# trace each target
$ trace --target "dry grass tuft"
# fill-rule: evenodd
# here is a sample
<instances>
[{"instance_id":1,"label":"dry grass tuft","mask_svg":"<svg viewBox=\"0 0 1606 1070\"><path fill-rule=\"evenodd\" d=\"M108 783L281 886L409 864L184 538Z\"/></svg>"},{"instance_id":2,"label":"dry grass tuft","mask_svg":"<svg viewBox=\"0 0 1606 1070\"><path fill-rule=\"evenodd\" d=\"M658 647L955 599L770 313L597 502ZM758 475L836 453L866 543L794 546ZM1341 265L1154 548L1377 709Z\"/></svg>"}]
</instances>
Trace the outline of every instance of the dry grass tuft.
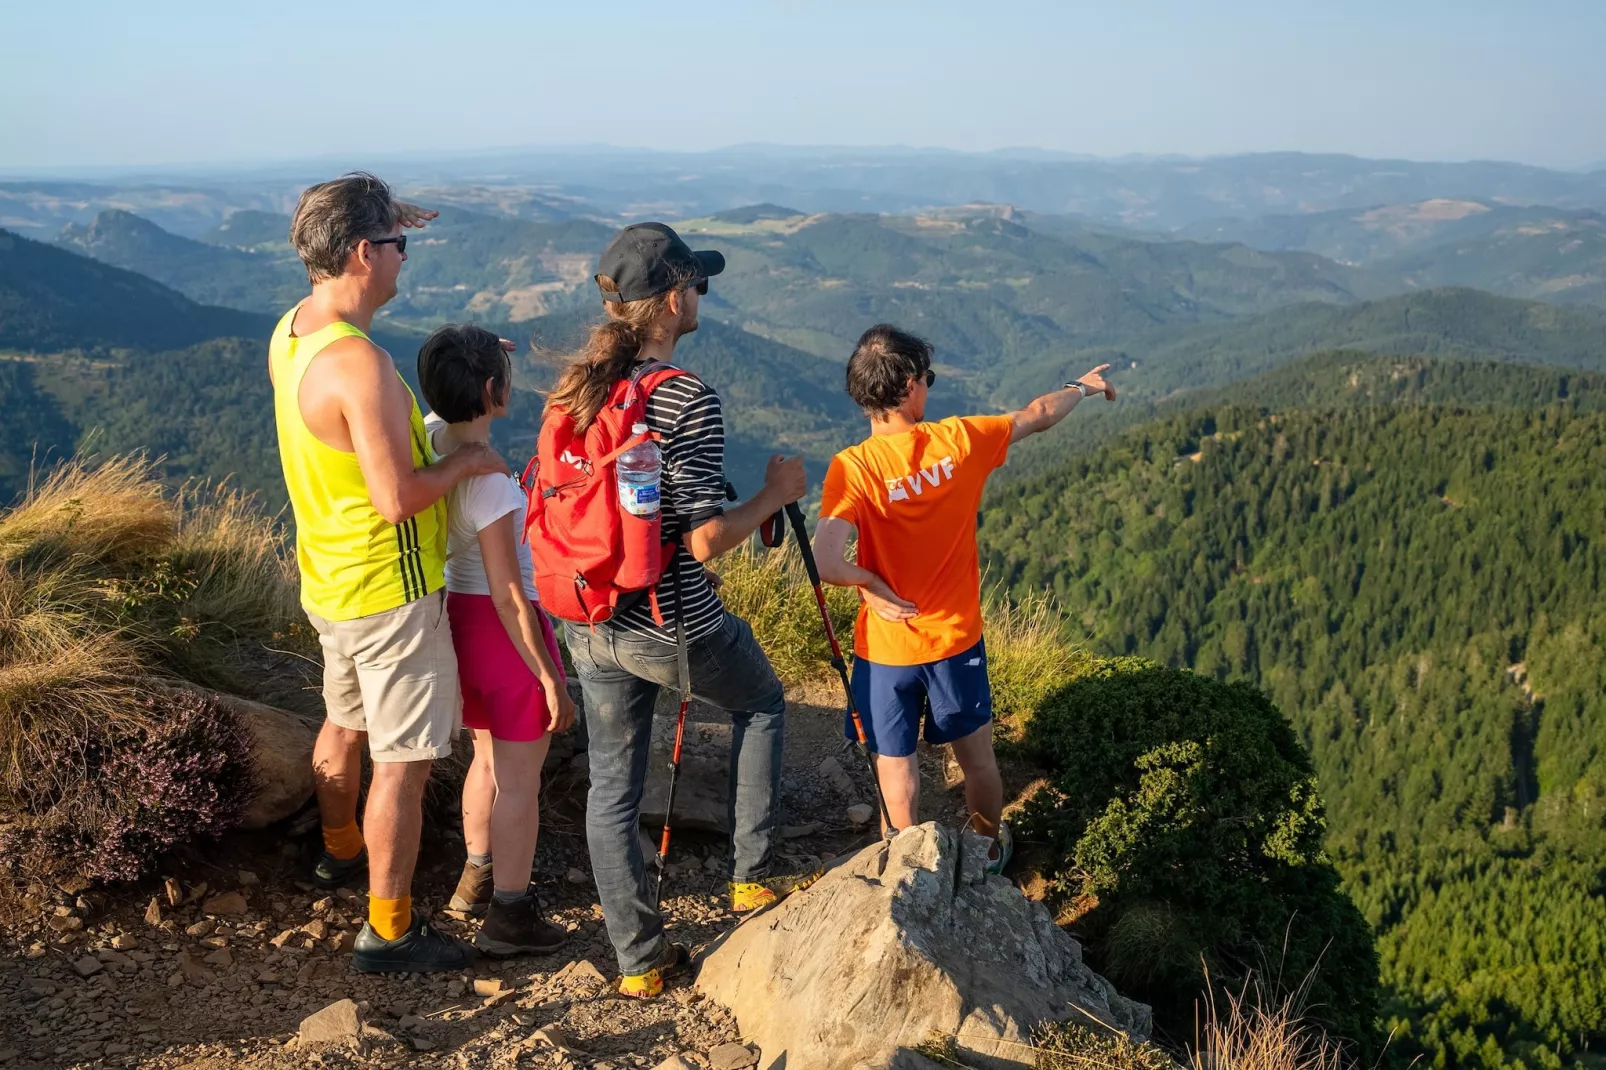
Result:
<instances>
[{"instance_id":1,"label":"dry grass tuft","mask_svg":"<svg viewBox=\"0 0 1606 1070\"><path fill-rule=\"evenodd\" d=\"M1067 645L1063 637L1062 618L1056 606L1046 597L1030 599L1016 605L997 591L984 602L985 634L995 713L1011 734L1018 736L1035 709L1049 695L1086 671L1096 660L1083 649Z\"/></svg>"},{"instance_id":2,"label":"dry grass tuft","mask_svg":"<svg viewBox=\"0 0 1606 1070\"><path fill-rule=\"evenodd\" d=\"M1096 1031L1067 1022L1045 1024L1033 1033L1036 1050L1035 1067L1039 1070L1182 1070L1177 1061L1155 1044L1136 1042L1126 1035Z\"/></svg>"},{"instance_id":3,"label":"dry grass tuft","mask_svg":"<svg viewBox=\"0 0 1606 1070\"><path fill-rule=\"evenodd\" d=\"M1305 1015L1305 998L1309 979L1298 989L1280 999L1270 998L1254 977L1248 978L1237 992L1226 992L1224 1008L1207 972L1206 1015L1189 1064L1193 1070L1347 1070L1352 1063L1344 1047Z\"/></svg>"},{"instance_id":4,"label":"dry grass tuft","mask_svg":"<svg viewBox=\"0 0 1606 1070\"><path fill-rule=\"evenodd\" d=\"M780 547L766 551L749 544L720 558L717 571L722 583L718 593L729 610L749 623L779 677L787 684L796 684L831 675L830 652L814 595L796 545L790 539ZM850 654L852 630L860 599L852 589L828 586L824 588L834 627L845 654Z\"/></svg>"},{"instance_id":5,"label":"dry grass tuft","mask_svg":"<svg viewBox=\"0 0 1606 1070\"><path fill-rule=\"evenodd\" d=\"M251 791L240 726L225 710L170 685L222 683L241 650L262 645L289 628L297 616L294 563L275 524L238 493L200 485L174 495L158 482L151 464L138 456L62 464L18 505L0 516L0 825L13 869L119 878L137 876L160 852L184 840L187 828L200 835L226 826ZM250 673L262 675L260 663L233 674L237 692L256 699Z\"/></svg>"},{"instance_id":6,"label":"dry grass tuft","mask_svg":"<svg viewBox=\"0 0 1606 1070\"><path fill-rule=\"evenodd\" d=\"M142 456L114 457L95 467L79 461L60 465L17 506L0 518L0 563L54 561L82 559L102 564L122 564L150 555L172 539L179 523L179 509L164 493L150 462Z\"/></svg>"},{"instance_id":7,"label":"dry grass tuft","mask_svg":"<svg viewBox=\"0 0 1606 1070\"><path fill-rule=\"evenodd\" d=\"M1091 1030L1070 1022L1046 1023L1034 1032L1038 1070L1236 1070L1350 1070L1353 1062L1343 1045L1328 1035L1304 1013L1305 988L1271 999L1252 978L1235 993L1220 995L1209 985L1198 1034L1183 1063L1154 1043L1137 1043L1125 1035Z\"/></svg>"}]
</instances>

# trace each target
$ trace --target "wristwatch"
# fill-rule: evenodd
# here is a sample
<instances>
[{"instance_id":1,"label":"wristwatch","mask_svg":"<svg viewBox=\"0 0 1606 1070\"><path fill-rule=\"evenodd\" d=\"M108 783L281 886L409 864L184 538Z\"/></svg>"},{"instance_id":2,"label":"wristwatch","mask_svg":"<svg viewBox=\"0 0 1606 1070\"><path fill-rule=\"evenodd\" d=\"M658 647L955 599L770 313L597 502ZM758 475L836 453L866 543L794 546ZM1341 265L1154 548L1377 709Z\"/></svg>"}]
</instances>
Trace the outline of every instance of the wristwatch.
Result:
<instances>
[{"instance_id":1,"label":"wristwatch","mask_svg":"<svg viewBox=\"0 0 1606 1070\"><path fill-rule=\"evenodd\" d=\"M1065 384L1064 389L1069 389L1074 387L1078 389L1082 400L1094 392L1082 382L1078 380Z\"/></svg>"}]
</instances>

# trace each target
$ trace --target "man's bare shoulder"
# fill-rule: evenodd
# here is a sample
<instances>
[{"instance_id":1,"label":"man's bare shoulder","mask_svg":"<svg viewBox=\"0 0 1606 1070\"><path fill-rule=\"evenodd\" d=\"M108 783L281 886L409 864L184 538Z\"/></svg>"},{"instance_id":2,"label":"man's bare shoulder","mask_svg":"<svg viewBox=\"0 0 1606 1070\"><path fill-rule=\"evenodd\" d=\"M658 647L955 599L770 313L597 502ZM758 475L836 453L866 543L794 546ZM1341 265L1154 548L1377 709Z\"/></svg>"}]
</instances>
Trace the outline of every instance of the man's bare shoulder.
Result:
<instances>
[{"instance_id":1,"label":"man's bare shoulder","mask_svg":"<svg viewBox=\"0 0 1606 1070\"><path fill-rule=\"evenodd\" d=\"M366 337L350 336L331 342L318 354L309 370L309 375L315 371L344 380L372 380L378 375L395 375L395 365L387 351Z\"/></svg>"}]
</instances>

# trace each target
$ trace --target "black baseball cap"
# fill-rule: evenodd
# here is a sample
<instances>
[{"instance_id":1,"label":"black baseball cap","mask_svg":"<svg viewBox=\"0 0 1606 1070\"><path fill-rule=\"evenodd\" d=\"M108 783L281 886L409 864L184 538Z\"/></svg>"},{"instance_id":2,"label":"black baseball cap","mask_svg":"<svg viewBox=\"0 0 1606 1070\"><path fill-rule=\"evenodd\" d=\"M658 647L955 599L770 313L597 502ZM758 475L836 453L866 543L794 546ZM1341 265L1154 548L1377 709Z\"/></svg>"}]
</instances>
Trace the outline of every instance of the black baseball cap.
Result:
<instances>
[{"instance_id":1,"label":"black baseball cap","mask_svg":"<svg viewBox=\"0 0 1606 1070\"><path fill-rule=\"evenodd\" d=\"M658 296L690 282L700 281L721 273L725 266L725 258L717 250L694 251L667 225L655 222L628 225L615 236L603 253L599 262L597 279L608 278L615 284L617 291L602 290L603 301L631 302Z\"/></svg>"}]
</instances>

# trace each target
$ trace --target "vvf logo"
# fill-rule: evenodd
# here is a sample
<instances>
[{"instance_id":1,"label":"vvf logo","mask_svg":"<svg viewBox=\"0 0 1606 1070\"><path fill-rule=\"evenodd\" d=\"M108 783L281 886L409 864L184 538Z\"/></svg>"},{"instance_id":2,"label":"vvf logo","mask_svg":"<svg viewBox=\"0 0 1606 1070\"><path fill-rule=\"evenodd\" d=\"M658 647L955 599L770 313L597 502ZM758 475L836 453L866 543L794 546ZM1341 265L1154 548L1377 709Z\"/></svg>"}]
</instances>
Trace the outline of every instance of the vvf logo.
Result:
<instances>
[{"instance_id":1,"label":"vvf logo","mask_svg":"<svg viewBox=\"0 0 1606 1070\"><path fill-rule=\"evenodd\" d=\"M930 467L899 478L886 480L889 502L908 501L911 494L918 496L922 495L927 486L935 489L945 480L951 481L954 475L955 467L954 459L950 456L943 458Z\"/></svg>"}]
</instances>

